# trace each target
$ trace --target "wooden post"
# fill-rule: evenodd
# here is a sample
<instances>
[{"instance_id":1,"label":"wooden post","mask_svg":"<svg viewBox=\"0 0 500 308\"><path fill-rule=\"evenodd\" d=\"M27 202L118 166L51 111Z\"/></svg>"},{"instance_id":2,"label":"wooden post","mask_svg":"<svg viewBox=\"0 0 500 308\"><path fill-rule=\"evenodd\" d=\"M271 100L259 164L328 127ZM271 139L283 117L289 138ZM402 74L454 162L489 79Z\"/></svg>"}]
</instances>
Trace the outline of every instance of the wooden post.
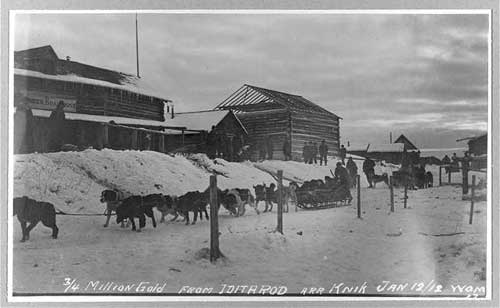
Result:
<instances>
[{"instance_id":1,"label":"wooden post","mask_svg":"<svg viewBox=\"0 0 500 308\"><path fill-rule=\"evenodd\" d=\"M361 218L361 202L360 185L360 174L356 175L357 189L357 217L360 218Z\"/></svg>"},{"instance_id":2,"label":"wooden post","mask_svg":"<svg viewBox=\"0 0 500 308\"><path fill-rule=\"evenodd\" d=\"M182 131L182 144L183 148L185 144L185 133L183 129Z\"/></svg>"},{"instance_id":3,"label":"wooden post","mask_svg":"<svg viewBox=\"0 0 500 308\"><path fill-rule=\"evenodd\" d=\"M404 191L404 207L406 210L407 206L407 198L408 200L407 192L408 188L408 184L406 181Z\"/></svg>"},{"instance_id":4,"label":"wooden post","mask_svg":"<svg viewBox=\"0 0 500 308\"><path fill-rule=\"evenodd\" d=\"M474 203L475 185L475 175L472 175L472 179L471 196L471 202L470 211L469 224L472 224L473 218L474 207Z\"/></svg>"},{"instance_id":5,"label":"wooden post","mask_svg":"<svg viewBox=\"0 0 500 308\"><path fill-rule=\"evenodd\" d=\"M278 170L277 174L278 176L278 200L277 221L277 231L283 234L283 196L282 192L283 186L282 181L283 183L283 170Z\"/></svg>"},{"instance_id":6,"label":"wooden post","mask_svg":"<svg viewBox=\"0 0 500 308\"><path fill-rule=\"evenodd\" d=\"M451 172L452 168L450 166L448 174L448 184L451 184Z\"/></svg>"},{"instance_id":7,"label":"wooden post","mask_svg":"<svg viewBox=\"0 0 500 308\"><path fill-rule=\"evenodd\" d=\"M463 195L469 194L468 193L469 188L468 181L468 168L463 165L467 162L463 162L462 171L462 185Z\"/></svg>"},{"instance_id":8,"label":"wooden post","mask_svg":"<svg viewBox=\"0 0 500 308\"><path fill-rule=\"evenodd\" d=\"M210 262L216 261L221 255L219 248L219 240L218 217L217 182L216 175L211 175L210 178Z\"/></svg>"},{"instance_id":9,"label":"wooden post","mask_svg":"<svg viewBox=\"0 0 500 308\"><path fill-rule=\"evenodd\" d=\"M393 183L393 178L391 175L389 178L390 198L391 212L394 212L394 200Z\"/></svg>"},{"instance_id":10,"label":"wooden post","mask_svg":"<svg viewBox=\"0 0 500 308\"><path fill-rule=\"evenodd\" d=\"M442 186L442 178L441 180L442 174L442 166L440 166L439 169L439 186Z\"/></svg>"}]
</instances>

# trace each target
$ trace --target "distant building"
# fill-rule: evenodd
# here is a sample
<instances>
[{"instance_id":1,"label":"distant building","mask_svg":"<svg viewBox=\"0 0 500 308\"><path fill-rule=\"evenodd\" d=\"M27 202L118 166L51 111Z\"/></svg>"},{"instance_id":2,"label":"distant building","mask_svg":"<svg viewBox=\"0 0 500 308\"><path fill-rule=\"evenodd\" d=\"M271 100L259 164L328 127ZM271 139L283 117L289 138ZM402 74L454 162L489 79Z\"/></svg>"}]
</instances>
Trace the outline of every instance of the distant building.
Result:
<instances>
[{"instance_id":1,"label":"distant building","mask_svg":"<svg viewBox=\"0 0 500 308\"><path fill-rule=\"evenodd\" d=\"M173 110L172 102L164 94L160 93L147 83L145 79L119 72L72 61L68 58L60 59L50 45L14 52L14 105L16 109L21 103L31 109L33 116L30 126L30 138L33 143L27 151L47 152L49 140L49 116L59 103L64 103L64 111L66 116L65 129L61 131L62 143L83 147L127 149L147 149L164 151L164 135L161 130L168 126L164 116L166 105L169 112ZM22 131L23 123L15 123L15 130ZM173 129L186 129L186 127L169 127ZM16 146L15 153L20 152L20 146Z\"/></svg>"},{"instance_id":2,"label":"distant building","mask_svg":"<svg viewBox=\"0 0 500 308\"><path fill-rule=\"evenodd\" d=\"M487 168L487 164L488 142L488 137L487 133L482 135L459 139L458 138L457 142L468 140L467 145L468 143L468 152L472 157L472 161L471 165L472 169L482 169Z\"/></svg>"},{"instance_id":3,"label":"distant building","mask_svg":"<svg viewBox=\"0 0 500 308\"><path fill-rule=\"evenodd\" d=\"M382 144L369 144L365 147L348 147L347 150L348 154L357 155L363 157L369 157L376 160L383 160L389 163L400 164L402 161L404 151L406 150L412 158L414 163L420 162L420 153L418 149L406 136L402 135L396 139L394 143Z\"/></svg>"},{"instance_id":4,"label":"distant building","mask_svg":"<svg viewBox=\"0 0 500 308\"><path fill-rule=\"evenodd\" d=\"M320 144L322 140L326 141L329 151L329 155L338 155L340 147L339 141L340 137L339 129L340 123L340 117L301 96L277 91L245 84L218 105L215 110L232 110L247 130L249 141L252 146L251 151L251 158L256 159L260 148L265 146L267 138L271 139L274 159L284 159L283 146L287 139L293 160L302 160L302 150L304 143L311 141Z\"/></svg>"},{"instance_id":5,"label":"distant building","mask_svg":"<svg viewBox=\"0 0 500 308\"><path fill-rule=\"evenodd\" d=\"M418 149L405 135L401 134L394 142L396 145L396 143L400 143L404 144L404 149L406 149L408 151L418 151Z\"/></svg>"}]
</instances>

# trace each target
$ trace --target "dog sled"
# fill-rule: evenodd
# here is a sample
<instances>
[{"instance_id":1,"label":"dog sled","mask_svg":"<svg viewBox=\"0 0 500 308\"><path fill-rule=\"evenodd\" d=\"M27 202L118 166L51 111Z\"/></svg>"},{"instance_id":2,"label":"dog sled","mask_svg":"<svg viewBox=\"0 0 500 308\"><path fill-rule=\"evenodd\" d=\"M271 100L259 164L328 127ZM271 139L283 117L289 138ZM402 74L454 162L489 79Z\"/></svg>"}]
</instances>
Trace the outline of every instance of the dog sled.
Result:
<instances>
[{"instance_id":1,"label":"dog sled","mask_svg":"<svg viewBox=\"0 0 500 308\"><path fill-rule=\"evenodd\" d=\"M352 197L348 188L344 186L339 186L335 188L317 188L310 190L302 190L298 189L296 190L297 202L297 206L302 209L307 210L315 210L339 207L343 206L347 206L351 204Z\"/></svg>"}]
</instances>

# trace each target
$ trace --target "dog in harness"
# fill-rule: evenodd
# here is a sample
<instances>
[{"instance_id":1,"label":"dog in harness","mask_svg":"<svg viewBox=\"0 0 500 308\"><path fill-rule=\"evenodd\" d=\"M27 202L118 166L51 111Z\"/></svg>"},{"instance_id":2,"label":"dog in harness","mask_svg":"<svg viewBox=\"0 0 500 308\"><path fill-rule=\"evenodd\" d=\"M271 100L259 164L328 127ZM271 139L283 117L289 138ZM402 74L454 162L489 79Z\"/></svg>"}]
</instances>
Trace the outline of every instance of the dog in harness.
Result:
<instances>
[{"instance_id":1,"label":"dog in harness","mask_svg":"<svg viewBox=\"0 0 500 308\"><path fill-rule=\"evenodd\" d=\"M118 207L125 198L125 196L122 192L114 190L104 190L101 194L100 202L102 203L106 203L106 209L104 214L108 217L106 217L106 223L105 221L104 227L108 227L110 219L112 212L116 212L116 211ZM121 227L124 228L125 226L125 221L121 221Z\"/></svg>"}]
</instances>

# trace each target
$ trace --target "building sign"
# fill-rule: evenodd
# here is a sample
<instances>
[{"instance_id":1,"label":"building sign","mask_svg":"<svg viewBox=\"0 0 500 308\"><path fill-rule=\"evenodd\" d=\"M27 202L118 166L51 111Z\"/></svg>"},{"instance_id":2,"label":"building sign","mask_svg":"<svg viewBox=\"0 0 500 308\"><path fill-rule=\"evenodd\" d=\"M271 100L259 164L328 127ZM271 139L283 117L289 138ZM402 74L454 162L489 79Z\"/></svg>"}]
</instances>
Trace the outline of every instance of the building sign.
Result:
<instances>
[{"instance_id":1,"label":"building sign","mask_svg":"<svg viewBox=\"0 0 500 308\"><path fill-rule=\"evenodd\" d=\"M28 91L23 94L24 98L28 103L30 108L34 109L55 110L57 106L60 102L64 102L64 112L76 112L76 105L77 99L72 97L64 96L48 93Z\"/></svg>"}]
</instances>

